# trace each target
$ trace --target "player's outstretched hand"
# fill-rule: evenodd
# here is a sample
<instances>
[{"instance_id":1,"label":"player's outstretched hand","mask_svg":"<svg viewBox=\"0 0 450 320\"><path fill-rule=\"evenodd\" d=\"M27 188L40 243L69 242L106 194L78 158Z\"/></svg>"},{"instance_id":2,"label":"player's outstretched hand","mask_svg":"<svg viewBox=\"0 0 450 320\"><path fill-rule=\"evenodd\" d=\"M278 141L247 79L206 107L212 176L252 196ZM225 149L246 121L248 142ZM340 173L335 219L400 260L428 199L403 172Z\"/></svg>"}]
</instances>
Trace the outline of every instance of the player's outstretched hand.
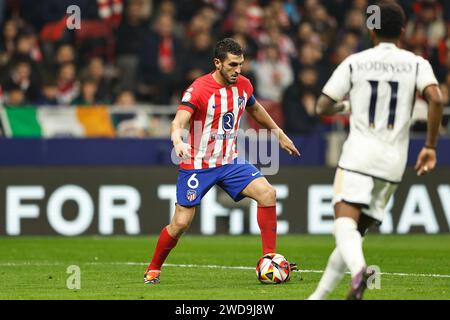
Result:
<instances>
[{"instance_id":1,"label":"player's outstretched hand","mask_svg":"<svg viewBox=\"0 0 450 320\"><path fill-rule=\"evenodd\" d=\"M190 145L186 143L181 141L174 145L175 151L177 156L183 159L186 159L190 157L191 147Z\"/></svg>"},{"instance_id":2,"label":"player's outstretched hand","mask_svg":"<svg viewBox=\"0 0 450 320\"><path fill-rule=\"evenodd\" d=\"M431 171L435 168L436 164L436 151L433 149L424 147L419 153L415 167L418 176L420 176Z\"/></svg>"},{"instance_id":3,"label":"player's outstretched hand","mask_svg":"<svg viewBox=\"0 0 450 320\"><path fill-rule=\"evenodd\" d=\"M281 148L288 152L291 155L295 155L300 156L300 153L290 138L281 130L280 129L279 136L279 141Z\"/></svg>"}]
</instances>

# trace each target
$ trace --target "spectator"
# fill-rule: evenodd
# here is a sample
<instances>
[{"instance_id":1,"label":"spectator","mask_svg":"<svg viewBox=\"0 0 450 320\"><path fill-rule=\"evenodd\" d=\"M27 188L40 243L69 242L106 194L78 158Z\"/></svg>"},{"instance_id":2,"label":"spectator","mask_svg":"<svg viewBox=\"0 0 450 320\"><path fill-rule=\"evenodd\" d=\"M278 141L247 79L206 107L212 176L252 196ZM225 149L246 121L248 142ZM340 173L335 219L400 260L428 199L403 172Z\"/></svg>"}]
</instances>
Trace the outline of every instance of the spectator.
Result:
<instances>
[{"instance_id":1,"label":"spectator","mask_svg":"<svg viewBox=\"0 0 450 320\"><path fill-rule=\"evenodd\" d=\"M19 85L13 84L6 89L5 105L11 107L18 107L26 105L27 103L26 97L24 92Z\"/></svg>"},{"instance_id":2,"label":"spectator","mask_svg":"<svg viewBox=\"0 0 450 320\"><path fill-rule=\"evenodd\" d=\"M252 37L257 37L264 20L264 12L258 2L253 0L243 0L241 1L234 1L232 4L231 9L229 13L224 20L222 24L222 29L224 32L228 32L231 30L236 18L244 16L248 22L248 34Z\"/></svg>"},{"instance_id":3,"label":"spectator","mask_svg":"<svg viewBox=\"0 0 450 320\"><path fill-rule=\"evenodd\" d=\"M235 17L234 22L230 31L222 35L222 39L228 37L235 39L241 45L244 50L244 54L246 58L255 58L258 50L258 45L256 41L249 35L248 30L248 22L245 16L244 15Z\"/></svg>"},{"instance_id":4,"label":"spectator","mask_svg":"<svg viewBox=\"0 0 450 320\"><path fill-rule=\"evenodd\" d=\"M0 41L0 68L8 63L15 51L15 40L18 34L18 26L14 20L7 20L2 27L2 31Z\"/></svg>"},{"instance_id":5,"label":"spectator","mask_svg":"<svg viewBox=\"0 0 450 320\"><path fill-rule=\"evenodd\" d=\"M158 104L169 104L180 80L181 68L181 59L183 52L180 40L173 34L173 18L169 15L161 15L156 21L154 25L154 32L145 39L142 50L140 54L139 67L139 73L138 77L140 82L139 92L144 98L148 98L149 101Z\"/></svg>"},{"instance_id":6,"label":"spectator","mask_svg":"<svg viewBox=\"0 0 450 320\"><path fill-rule=\"evenodd\" d=\"M448 134L450 133L450 93L448 85L446 83L442 83L441 82L440 87L442 94L443 103L444 107L444 112L442 125L444 130L443 131Z\"/></svg>"},{"instance_id":7,"label":"spectator","mask_svg":"<svg viewBox=\"0 0 450 320\"><path fill-rule=\"evenodd\" d=\"M149 118L144 110L136 108L136 103L134 93L129 90L122 90L117 96L114 104L121 109L119 113L113 113L113 119L116 129L116 133L118 137L135 138L142 138L149 135Z\"/></svg>"},{"instance_id":8,"label":"spectator","mask_svg":"<svg viewBox=\"0 0 450 320\"><path fill-rule=\"evenodd\" d=\"M68 63L73 63L77 64L78 62L74 47L72 44L63 42L56 44L52 42L44 42L42 46L44 55L44 62L43 67L45 67L43 74L51 74L56 75L61 65Z\"/></svg>"},{"instance_id":9,"label":"spectator","mask_svg":"<svg viewBox=\"0 0 450 320\"><path fill-rule=\"evenodd\" d=\"M92 78L97 84L97 92L96 96L99 101L107 102L111 101L111 96L112 90L111 79L106 76L104 62L101 57L96 57L91 59L87 67L82 74L82 77L87 78Z\"/></svg>"},{"instance_id":10,"label":"spectator","mask_svg":"<svg viewBox=\"0 0 450 320\"><path fill-rule=\"evenodd\" d=\"M79 92L79 85L78 81L76 77L76 64L68 62L61 65L58 72L57 82L58 90L58 103L62 105L68 105L78 96Z\"/></svg>"},{"instance_id":11,"label":"spectator","mask_svg":"<svg viewBox=\"0 0 450 320\"><path fill-rule=\"evenodd\" d=\"M279 58L284 61L288 62L296 55L296 51L294 43L291 38L286 35L282 33L280 28L277 24L276 20L271 17L267 17L265 21L266 28L266 32L261 32L259 36L259 41L262 45L275 44L279 49Z\"/></svg>"},{"instance_id":12,"label":"spectator","mask_svg":"<svg viewBox=\"0 0 450 320\"><path fill-rule=\"evenodd\" d=\"M372 46L372 42L366 24L366 16L365 9L355 8L347 12L346 18L345 29L348 34L349 32L357 38L357 46L354 47L358 49L358 51L366 49Z\"/></svg>"},{"instance_id":13,"label":"spectator","mask_svg":"<svg viewBox=\"0 0 450 320\"><path fill-rule=\"evenodd\" d=\"M290 64L281 60L279 50L277 46L273 44L270 44L264 47L264 56L261 61L255 63L254 70L256 78L256 93L259 98L276 102L281 102L282 94L285 88L291 84L293 80L293 72Z\"/></svg>"},{"instance_id":14,"label":"spectator","mask_svg":"<svg viewBox=\"0 0 450 320\"><path fill-rule=\"evenodd\" d=\"M162 15L169 15L175 19L176 13L176 6L172 0L162 0L159 4L158 9L155 15L157 16Z\"/></svg>"},{"instance_id":15,"label":"spectator","mask_svg":"<svg viewBox=\"0 0 450 320\"><path fill-rule=\"evenodd\" d=\"M185 81L183 87L187 87L197 78L202 75L211 71L211 63L213 55L212 40L208 32L203 32L198 34L197 34L193 40L192 48L189 49L189 53L185 57L183 65L185 71L183 72Z\"/></svg>"},{"instance_id":16,"label":"spectator","mask_svg":"<svg viewBox=\"0 0 450 320\"><path fill-rule=\"evenodd\" d=\"M252 83L256 84L256 78L254 70L254 65L255 63L252 57L246 57L242 66L242 75L243 75L248 78L251 82Z\"/></svg>"},{"instance_id":17,"label":"spectator","mask_svg":"<svg viewBox=\"0 0 450 320\"><path fill-rule=\"evenodd\" d=\"M142 43L148 36L150 31L148 27L148 16L141 14L145 5L141 0L133 0L128 2L125 12L125 17L118 29L117 34L116 50L117 56L117 65L121 74L118 85L120 86L128 85L134 87L136 86L136 75L138 63L138 56L142 47ZM130 35L134 35L131 38Z\"/></svg>"},{"instance_id":18,"label":"spectator","mask_svg":"<svg viewBox=\"0 0 450 320\"><path fill-rule=\"evenodd\" d=\"M114 105L123 107L124 108L131 108L135 106L136 106L136 99L135 95L132 90L126 89L122 89L117 95L115 101L114 100Z\"/></svg>"},{"instance_id":19,"label":"spectator","mask_svg":"<svg viewBox=\"0 0 450 320\"><path fill-rule=\"evenodd\" d=\"M330 71L329 72L330 67L327 62L319 63L323 57L323 53L318 47L311 43L305 43L299 48L297 57L292 61L292 65L294 73L297 74L305 67L314 68L319 76L318 83L318 87L325 83L328 78Z\"/></svg>"},{"instance_id":20,"label":"spectator","mask_svg":"<svg viewBox=\"0 0 450 320\"><path fill-rule=\"evenodd\" d=\"M202 6L201 6L198 12L198 16L199 14L207 24L211 26L211 30L213 34L217 34L221 32L220 27L220 16L215 6L206 4Z\"/></svg>"},{"instance_id":21,"label":"spectator","mask_svg":"<svg viewBox=\"0 0 450 320\"><path fill-rule=\"evenodd\" d=\"M316 42L321 43L320 35L316 32L315 32L312 26L308 21L305 21L298 25L296 34L295 35L294 42L297 47L299 47L305 43L312 42Z\"/></svg>"},{"instance_id":22,"label":"spectator","mask_svg":"<svg viewBox=\"0 0 450 320\"><path fill-rule=\"evenodd\" d=\"M196 34L204 32L211 33L212 33L212 27L213 29L212 21L205 16L200 14L195 14L189 22L186 29L185 34L185 46L188 46L190 41Z\"/></svg>"},{"instance_id":23,"label":"spectator","mask_svg":"<svg viewBox=\"0 0 450 320\"><path fill-rule=\"evenodd\" d=\"M319 79L319 76L317 70L312 66L305 66L297 72L297 77L296 81L299 83L299 87L304 91L311 91L317 93L321 90L321 87L318 83Z\"/></svg>"},{"instance_id":24,"label":"spectator","mask_svg":"<svg viewBox=\"0 0 450 320\"><path fill-rule=\"evenodd\" d=\"M4 81L3 86L7 92L13 87L19 87L23 92L26 100L32 101L38 97L39 93L39 83L32 76L31 64L29 59L23 58L19 60L16 60L14 66L13 66L7 79Z\"/></svg>"},{"instance_id":25,"label":"spectator","mask_svg":"<svg viewBox=\"0 0 450 320\"><path fill-rule=\"evenodd\" d=\"M286 90L283 96L282 104L284 116L284 130L290 134L312 134L320 131L321 125L320 118L316 116L314 111L316 99L316 96L314 92L309 90L303 90L298 83L295 83Z\"/></svg>"},{"instance_id":26,"label":"spectator","mask_svg":"<svg viewBox=\"0 0 450 320\"><path fill-rule=\"evenodd\" d=\"M68 43L63 43L57 48L55 56L55 63L57 68L63 64L68 63L77 63L76 55L74 46Z\"/></svg>"},{"instance_id":27,"label":"spectator","mask_svg":"<svg viewBox=\"0 0 450 320\"><path fill-rule=\"evenodd\" d=\"M135 93L140 100L147 103L168 104L176 101L181 83L190 81L198 74L208 72L210 68L209 42L224 37L232 37L245 48L245 60L242 72L247 77L255 77L255 93L279 101L286 89L281 83L290 74L278 70L278 61L265 76L257 70L263 65L267 67L273 65L266 57L266 45L275 44L281 63L289 62L302 93L315 92L321 88L337 64L351 54L367 48L370 42L365 22L367 5L374 3L368 0L237 0L233 1L217 0L115 0L79 0L83 19L115 24L120 20L121 11L120 4L124 5L124 15L118 28L99 31L95 28L84 28L84 32L67 30L64 18L68 4L74 4L68 0L47 0L38 5L35 0L8 1L0 36L0 82L4 87L6 98L11 87L19 86L25 95L25 102L54 104L55 87L45 80L41 87L41 74L56 78L58 91L57 104L69 104L79 96L78 70L85 68L80 77L93 77L97 83L96 101L111 101L116 86L136 88ZM397 0L407 11L409 18L403 45L417 54L429 58L441 84L450 86L450 26L449 1L437 0ZM98 56L112 57L115 51L117 60L101 60ZM27 61L29 67L16 67L19 61ZM264 82L275 80L280 83L271 86ZM90 56L83 66L79 58ZM283 76L268 76L272 71ZM188 47L190 55L184 54ZM21 76L28 73L26 80ZM150 22L154 27L150 31Z\"/></svg>"},{"instance_id":28,"label":"spectator","mask_svg":"<svg viewBox=\"0 0 450 320\"><path fill-rule=\"evenodd\" d=\"M422 1L416 1L414 5L414 15L410 17L406 27L405 36L406 40L413 46L421 46L424 50L427 57L431 55L432 48L436 47L439 41L445 34L445 27L440 6L437 1L431 0L424 0Z\"/></svg>"},{"instance_id":29,"label":"spectator","mask_svg":"<svg viewBox=\"0 0 450 320\"><path fill-rule=\"evenodd\" d=\"M447 23L446 28L446 32L444 37L442 37L438 43L435 54L434 61L432 61L432 64L435 69L437 78L439 82L445 81L445 77L447 73L450 69L449 68L449 60L450 42L449 37L450 39L450 23Z\"/></svg>"},{"instance_id":30,"label":"spectator","mask_svg":"<svg viewBox=\"0 0 450 320\"><path fill-rule=\"evenodd\" d=\"M34 104L42 106L55 106L59 104L58 101L58 88L56 80L52 77L51 76L47 76L43 81L41 88L41 91L39 96L34 102Z\"/></svg>"},{"instance_id":31,"label":"spectator","mask_svg":"<svg viewBox=\"0 0 450 320\"><path fill-rule=\"evenodd\" d=\"M81 83L80 94L73 100L71 104L74 105L89 105L87 106L99 104L105 103L99 99L98 98L98 84L96 80L91 77L87 77L83 79Z\"/></svg>"},{"instance_id":32,"label":"spectator","mask_svg":"<svg viewBox=\"0 0 450 320\"><path fill-rule=\"evenodd\" d=\"M275 0L270 2L268 6L272 15L276 18L280 27L286 32L293 31L295 25L296 25L300 22L300 18L299 14L296 9L294 1L289 1Z\"/></svg>"},{"instance_id":33,"label":"spectator","mask_svg":"<svg viewBox=\"0 0 450 320\"><path fill-rule=\"evenodd\" d=\"M21 37L26 39L26 41L30 43L26 45L31 49L28 52L29 56L32 61L38 64L40 64L43 60L43 54L40 47L38 37L34 28L30 26L26 26L21 30L20 35ZM20 47L16 50L20 53ZM21 53L25 54L27 53L25 50ZM24 50L28 49L28 47L25 49Z\"/></svg>"},{"instance_id":34,"label":"spectator","mask_svg":"<svg viewBox=\"0 0 450 320\"><path fill-rule=\"evenodd\" d=\"M308 20L311 24L314 30L321 36L322 40L327 46L331 45L334 39L336 30L337 30L337 25L336 21L333 16L329 15L325 7L321 5L317 4L312 6L310 12L309 10Z\"/></svg>"},{"instance_id":35,"label":"spectator","mask_svg":"<svg viewBox=\"0 0 450 320\"><path fill-rule=\"evenodd\" d=\"M4 69L10 71L18 61L28 61L31 69L31 74L30 76L33 80L33 82L39 82L43 67L42 63L42 59L39 58L39 55L34 55L32 54L36 47L36 40L31 30L22 32L21 30L15 39L15 47L14 52L12 56L7 65L5 65Z\"/></svg>"},{"instance_id":36,"label":"spectator","mask_svg":"<svg viewBox=\"0 0 450 320\"><path fill-rule=\"evenodd\" d=\"M437 79L441 82L445 81L445 80L447 76L450 72L450 50L448 50L445 55L445 58L442 64L438 64L436 68L436 75Z\"/></svg>"}]
</instances>

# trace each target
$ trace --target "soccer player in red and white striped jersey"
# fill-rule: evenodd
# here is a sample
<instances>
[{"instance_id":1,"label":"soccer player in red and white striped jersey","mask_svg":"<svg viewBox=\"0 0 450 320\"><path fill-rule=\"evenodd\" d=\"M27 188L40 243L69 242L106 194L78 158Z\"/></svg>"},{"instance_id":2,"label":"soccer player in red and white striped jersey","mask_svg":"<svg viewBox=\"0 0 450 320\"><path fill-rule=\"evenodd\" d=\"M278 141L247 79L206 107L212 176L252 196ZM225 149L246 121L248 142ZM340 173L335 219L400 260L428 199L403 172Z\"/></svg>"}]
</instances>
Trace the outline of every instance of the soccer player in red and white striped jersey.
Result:
<instances>
[{"instance_id":1,"label":"soccer player in red and white striped jersey","mask_svg":"<svg viewBox=\"0 0 450 320\"><path fill-rule=\"evenodd\" d=\"M215 71L199 78L185 91L171 128L171 137L177 156L182 157L177 184L177 201L175 213L169 225L163 228L160 234L152 260L148 267L144 277L144 283L158 283L162 265L170 252L175 246L179 238L189 227L195 215L195 208L212 186L218 185L223 189L236 201L248 196L258 202L257 219L261 232L263 254L276 252L276 195L275 190L257 168L248 162L237 161L236 139L241 117L245 111L264 127L274 132L279 140L280 146L290 154L300 156L299 152L293 143L277 125L263 107L253 96L253 87L249 80L240 74L244 60L242 49L238 43L229 37L217 43L214 50L214 59ZM182 138L182 131L190 124L190 134L186 143Z\"/></svg>"},{"instance_id":2,"label":"soccer player in red and white striped jersey","mask_svg":"<svg viewBox=\"0 0 450 320\"><path fill-rule=\"evenodd\" d=\"M236 139L241 117L246 108L246 104L251 98L250 102L254 102L253 93L253 88L249 80L240 74L238 78L233 78L234 84L229 86L224 86L216 80L213 73L209 73L197 79L185 92L178 110L184 110L190 113L190 131L188 144L191 148L189 156L186 160L182 161L180 167L186 170L211 168L229 163L237 157L236 148ZM233 65L238 65L241 61L234 61Z\"/></svg>"}]
</instances>

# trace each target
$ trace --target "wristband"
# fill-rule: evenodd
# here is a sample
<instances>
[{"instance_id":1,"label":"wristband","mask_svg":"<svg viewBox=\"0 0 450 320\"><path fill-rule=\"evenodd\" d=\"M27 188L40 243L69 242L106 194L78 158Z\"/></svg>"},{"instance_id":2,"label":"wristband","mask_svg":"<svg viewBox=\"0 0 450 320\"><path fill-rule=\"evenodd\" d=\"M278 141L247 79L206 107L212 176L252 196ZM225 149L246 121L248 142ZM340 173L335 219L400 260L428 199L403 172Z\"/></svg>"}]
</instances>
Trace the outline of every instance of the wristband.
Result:
<instances>
[{"instance_id":1,"label":"wristband","mask_svg":"<svg viewBox=\"0 0 450 320\"><path fill-rule=\"evenodd\" d=\"M428 149L436 150L436 147L434 146L426 145L425 144L423 148Z\"/></svg>"}]
</instances>

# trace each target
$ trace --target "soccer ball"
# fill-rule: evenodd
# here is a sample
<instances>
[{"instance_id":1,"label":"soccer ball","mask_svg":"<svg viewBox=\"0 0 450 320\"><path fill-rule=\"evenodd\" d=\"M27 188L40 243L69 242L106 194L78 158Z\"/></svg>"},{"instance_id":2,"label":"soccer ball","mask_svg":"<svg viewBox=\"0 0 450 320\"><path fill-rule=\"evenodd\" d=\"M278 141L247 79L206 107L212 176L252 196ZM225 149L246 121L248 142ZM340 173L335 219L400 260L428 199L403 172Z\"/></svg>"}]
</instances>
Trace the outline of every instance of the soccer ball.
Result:
<instances>
[{"instance_id":1,"label":"soccer ball","mask_svg":"<svg viewBox=\"0 0 450 320\"><path fill-rule=\"evenodd\" d=\"M256 268L256 274L258 279L261 283L272 284L278 284L286 282L290 279L290 275L291 269L289 263L285 257L280 254L274 253L269 253L261 257L258 262Z\"/></svg>"}]
</instances>

